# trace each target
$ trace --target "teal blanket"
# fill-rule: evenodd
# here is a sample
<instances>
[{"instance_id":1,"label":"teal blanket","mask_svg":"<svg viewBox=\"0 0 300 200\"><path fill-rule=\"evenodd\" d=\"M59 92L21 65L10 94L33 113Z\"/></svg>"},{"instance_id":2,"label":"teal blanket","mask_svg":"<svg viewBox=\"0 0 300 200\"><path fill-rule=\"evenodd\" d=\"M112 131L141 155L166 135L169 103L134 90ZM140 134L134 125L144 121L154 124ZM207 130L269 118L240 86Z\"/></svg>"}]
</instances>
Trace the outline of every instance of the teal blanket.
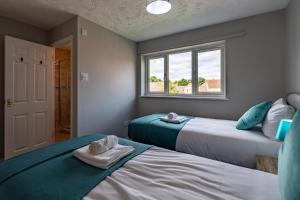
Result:
<instances>
[{"instance_id":1,"label":"teal blanket","mask_svg":"<svg viewBox=\"0 0 300 200\"><path fill-rule=\"evenodd\" d=\"M154 145L160 147L166 148L171 150L175 150L177 137L180 131L185 125L192 117L186 116L188 120L180 124L176 124L164 122L160 120L160 116L161 117L165 116L165 114L154 114L135 119L130 122L128 129L128 136L133 140L137 142Z\"/></svg>"},{"instance_id":2,"label":"teal blanket","mask_svg":"<svg viewBox=\"0 0 300 200\"><path fill-rule=\"evenodd\" d=\"M132 153L122 159L108 169L104 170L85 164L73 156L72 157L72 152L76 149L84 146L95 140L105 137L106 135L98 134L91 135L75 138L68 141L56 144L21 155L6 161L0 164L0 199L19 200L51 200L55 199L68 200L73 200L80 199L83 197L98 184L116 170L124 165L129 160L147 150L150 146L123 139L119 139L119 143L123 145L133 146L136 149Z\"/></svg>"}]
</instances>

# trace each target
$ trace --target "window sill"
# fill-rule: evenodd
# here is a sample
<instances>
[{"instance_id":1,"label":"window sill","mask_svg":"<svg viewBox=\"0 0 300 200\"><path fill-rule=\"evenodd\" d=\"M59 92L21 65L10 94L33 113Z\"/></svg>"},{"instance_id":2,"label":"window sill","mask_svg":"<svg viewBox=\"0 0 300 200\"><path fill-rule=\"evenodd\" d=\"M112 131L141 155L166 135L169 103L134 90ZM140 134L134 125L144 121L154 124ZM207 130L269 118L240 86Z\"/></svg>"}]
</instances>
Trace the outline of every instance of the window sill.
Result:
<instances>
[{"instance_id":1,"label":"window sill","mask_svg":"<svg viewBox=\"0 0 300 200\"><path fill-rule=\"evenodd\" d=\"M170 95L166 96L168 95L142 95L144 96L139 96L139 98L158 98L175 99L187 99L204 100L218 100L223 101L227 101L231 100L227 98L228 97L222 96L195 96L197 95L191 96L177 96L173 95L175 96Z\"/></svg>"}]
</instances>

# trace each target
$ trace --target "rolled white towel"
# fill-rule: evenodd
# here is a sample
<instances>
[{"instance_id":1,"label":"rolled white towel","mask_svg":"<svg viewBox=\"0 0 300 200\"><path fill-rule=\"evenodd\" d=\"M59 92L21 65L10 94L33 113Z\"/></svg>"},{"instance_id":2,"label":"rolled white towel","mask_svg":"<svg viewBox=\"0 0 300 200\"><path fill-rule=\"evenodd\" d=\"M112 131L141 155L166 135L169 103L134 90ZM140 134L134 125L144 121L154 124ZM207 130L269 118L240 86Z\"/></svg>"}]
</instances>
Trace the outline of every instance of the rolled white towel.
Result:
<instances>
[{"instance_id":1,"label":"rolled white towel","mask_svg":"<svg viewBox=\"0 0 300 200\"><path fill-rule=\"evenodd\" d=\"M91 154L95 155L103 153L109 150L107 146L105 144L106 139L104 137L103 139L91 142L91 144L89 146L89 150Z\"/></svg>"},{"instance_id":2,"label":"rolled white towel","mask_svg":"<svg viewBox=\"0 0 300 200\"><path fill-rule=\"evenodd\" d=\"M95 155L103 153L115 147L118 143L118 137L113 135L110 135L102 139L95 141L91 142L90 146L89 144L89 149L92 154Z\"/></svg>"},{"instance_id":3,"label":"rolled white towel","mask_svg":"<svg viewBox=\"0 0 300 200\"><path fill-rule=\"evenodd\" d=\"M167 118L171 120L174 119L176 119L178 116L178 114L174 113L175 112L170 112L169 114L168 112Z\"/></svg>"},{"instance_id":4,"label":"rolled white towel","mask_svg":"<svg viewBox=\"0 0 300 200\"><path fill-rule=\"evenodd\" d=\"M105 139L105 145L110 149L114 148L118 143L118 137L114 135L108 135Z\"/></svg>"},{"instance_id":5,"label":"rolled white towel","mask_svg":"<svg viewBox=\"0 0 300 200\"><path fill-rule=\"evenodd\" d=\"M177 118L173 119L169 119L166 117L161 117L160 120L165 122L179 124L186 121L188 118L187 118L183 116L178 116Z\"/></svg>"}]
</instances>

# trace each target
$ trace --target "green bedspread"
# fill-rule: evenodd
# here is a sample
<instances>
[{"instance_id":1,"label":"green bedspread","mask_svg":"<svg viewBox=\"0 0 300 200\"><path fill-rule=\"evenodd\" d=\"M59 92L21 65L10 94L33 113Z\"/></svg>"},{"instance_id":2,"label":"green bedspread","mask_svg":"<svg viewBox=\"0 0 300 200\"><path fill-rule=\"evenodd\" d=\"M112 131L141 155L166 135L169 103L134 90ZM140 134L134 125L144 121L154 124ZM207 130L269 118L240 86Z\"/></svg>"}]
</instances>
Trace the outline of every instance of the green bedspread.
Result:
<instances>
[{"instance_id":1,"label":"green bedspread","mask_svg":"<svg viewBox=\"0 0 300 200\"><path fill-rule=\"evenodd\" d=\"M6 161L0 164L0 199L19 200L51 200L55 199L68 200L73 200L80 199L83 197L99 183L116 170L125 164L129 160L147 150L150 146L123 139L119 139L119 143L123 145L133 146L136 149L132 153L122 159L108 169L104 170L85 164L73 156L72 157L72 152L76 149L88 144L92 141L103 138L106 135L100 134L93 134L86 136L72 139L68 141L56 144L21 155Z\"/></svg>"},{"instance_id":2,"label":"green bedspread","mask_svg":"<svg viewBox=\"0 0 300 200\"><path fill-rule=\"evenodd\" d=\"M133 140L137 142L154 145L160 147L166 148L171 150L175 150L177 137L180 131L185 125L192 117L186 116L188 120L180 124L176 124L164 122L160 120L160 116L161 117L165 116L165 114L154 114L135 119L130 122L128 129L128 136Z\"/></svg>"}]
</instances>

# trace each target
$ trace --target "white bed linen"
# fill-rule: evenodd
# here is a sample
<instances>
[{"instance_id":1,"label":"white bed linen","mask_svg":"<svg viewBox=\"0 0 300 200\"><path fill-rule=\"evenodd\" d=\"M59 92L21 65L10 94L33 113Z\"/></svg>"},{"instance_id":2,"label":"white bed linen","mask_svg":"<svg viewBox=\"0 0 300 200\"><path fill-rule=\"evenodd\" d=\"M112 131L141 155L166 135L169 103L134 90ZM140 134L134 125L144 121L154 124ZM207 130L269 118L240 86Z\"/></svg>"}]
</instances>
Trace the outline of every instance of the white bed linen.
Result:
<instances>
[{"instance_id":1,"label":"white bed linen","mask_svg":"<svg viewBox=\"0 0 300 200\"><path fill-rule=\"evenodd\" d=\"M239 130L235 128L237 121L203 118L193 118L182 129L177 138L176 147L176 151L183 152L208 158L233 164L250 168L256 168L256 155L261 155L277 157L281 142L269 139L259 130Z\"/></svg>"},{"instance_id":2,"label":"white bed linen","mask_svg":"<svg viewBox=\"0 0 300 200\"><path fill-rule=\"evenodd\" d=\"M83 198L83 200L144 200L172 200L174 199L191 200L279 200L277 180L277 176L259 171L232 165L200 157L196 156L172 151L156 147L155 146L129 161L121 168L117 170L110 176L100 183Z\"/></svg>"}]
</instances>

